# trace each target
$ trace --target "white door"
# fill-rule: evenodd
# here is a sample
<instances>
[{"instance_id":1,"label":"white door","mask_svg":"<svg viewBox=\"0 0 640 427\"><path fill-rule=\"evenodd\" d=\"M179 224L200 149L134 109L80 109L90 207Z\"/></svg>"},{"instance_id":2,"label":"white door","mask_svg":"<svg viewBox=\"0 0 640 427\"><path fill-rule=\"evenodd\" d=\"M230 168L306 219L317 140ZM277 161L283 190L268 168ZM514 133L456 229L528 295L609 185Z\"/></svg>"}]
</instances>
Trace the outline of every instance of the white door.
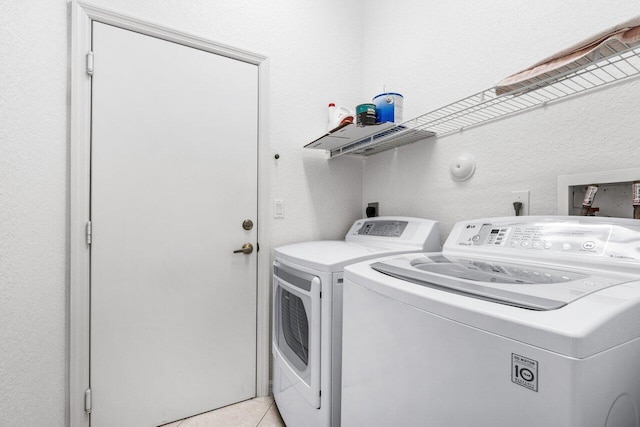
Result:
<instances>
[{"instance_id":1,"label":"white door","mask_svg":"<svg viewBox=\"0 0 640 427\"><path fill-rule=\"evenodd\" d=\"M93 241L91 247L91 327L90 384L92 391L91 426L155 426L256 396L256 309L257 253L232 253L246 242L256 246L257 226L245 231L243 220L257 220L257 188L258 66L96 22L93 26L94 73L92 87L91 215Z\"/></svg>"}]
</instances>

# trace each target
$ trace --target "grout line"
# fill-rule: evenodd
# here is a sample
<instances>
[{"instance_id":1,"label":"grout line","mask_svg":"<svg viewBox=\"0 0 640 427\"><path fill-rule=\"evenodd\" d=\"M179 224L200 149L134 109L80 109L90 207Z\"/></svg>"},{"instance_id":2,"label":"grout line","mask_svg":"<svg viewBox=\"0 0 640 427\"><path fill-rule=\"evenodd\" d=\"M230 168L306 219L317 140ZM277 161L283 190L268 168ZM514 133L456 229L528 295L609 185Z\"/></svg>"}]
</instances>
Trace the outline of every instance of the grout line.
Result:
<instances>
[{"instance_id":1,"label":"grout line","mask_svg":"<svg viewBox=\"0 0 640 427\"><path fill-rule=\"evenodd\" d=\"M226 407L222 407L213 410L205 412L201 414L197 414L175 422L180 422L175 427L180 427L187 421L194 418L209 412L215 412ZM258 427L275 404L275 400L274 399L265 411L260 419L256 425ZM241 403L246 402L257 399L258 398L253 398L255 399L251 399L226 406L227 407L231 407L237 405ZM174 423L169 423L172 424Z\"/></svg>"},{"instance_id":2,"label":"grout line","mask_svg":"<svg viewBox=\"0 0 640 427\"><path fill-rule=\"evenodd\" d=\"M261 418L258 422L256 426L257 427L259 426L262 421L263 421L267 414L271 409L274 404L275 404L275 400L274 400L267 409Z\"/></svg>"}]
</instances>

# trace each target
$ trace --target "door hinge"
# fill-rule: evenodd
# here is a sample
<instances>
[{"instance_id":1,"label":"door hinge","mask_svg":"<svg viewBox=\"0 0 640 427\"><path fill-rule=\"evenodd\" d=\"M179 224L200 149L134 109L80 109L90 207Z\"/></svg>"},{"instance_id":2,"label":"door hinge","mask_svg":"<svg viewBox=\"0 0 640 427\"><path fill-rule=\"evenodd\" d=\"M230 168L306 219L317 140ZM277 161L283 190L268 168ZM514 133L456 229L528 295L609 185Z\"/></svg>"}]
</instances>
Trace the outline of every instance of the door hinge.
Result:
<instances>
[{"instance_id":1,"label":"door hinge","mask_svg":"<svg viewBox=\"0 0 640 427\"><path fill-rule=\"evenodd\" d=\"M85 391L84 395L84 399L85 413L90 415L92 407L91 396L91 389L89 388Z\"/></svg>"},{"instance_id":2,"label":"door hinge","mask_svg":"<svg viewBox=\"0 0 640 427\"><path fill-rule=\"evenodd\" d=\"M92 51L91 51L86 54L86 72L89 76L93 76L94 72L94 55Z\"/></svg>"},{"instance_id":3,"label":"door hinge","mask_svg":"<svg viewBox=\"0 0 640 427\"><path fill-rule=\"evenodd\" d=\"M259 243L256 243L256 251L259 252L260 248Z\"/></svg>"},{"instance_id":4,"label":"door hinge","mask_svg":"<svg viewBox=\"0 0 640 427\"><path fill-rule=\"evenodd\" d=\"M86 225L86 241L87 245L91 245L92 243L92 222L90 221L88 221Z\"/></svg>"}]
</instances>

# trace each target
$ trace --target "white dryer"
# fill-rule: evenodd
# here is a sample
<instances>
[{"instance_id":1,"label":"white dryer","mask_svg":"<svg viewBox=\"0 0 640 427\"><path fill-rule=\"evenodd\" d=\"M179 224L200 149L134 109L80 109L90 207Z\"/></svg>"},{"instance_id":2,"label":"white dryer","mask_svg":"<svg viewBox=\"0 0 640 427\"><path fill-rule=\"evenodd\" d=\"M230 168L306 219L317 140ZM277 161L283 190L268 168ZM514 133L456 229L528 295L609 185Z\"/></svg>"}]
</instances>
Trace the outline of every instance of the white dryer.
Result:
<instances>
[{"instance_id":1,"label":"white dryer","mask_svg":"<svg viewBox=\"0 0 640 427\"><path fill-rule=\"evenodd\" d=\"M294 244L276 248L273 272L274 293L273 306L273 392L279 411L288 427L340 426L340 389L343 268L348 264L391 254L440 250L438 222L423 219L403 217L378 217L355 221L343 241L317 241Z\"/></svg>"},{"instance_id":2,"label":"white dryer","mask_svg":"<svg viewBox=\"0 0 640 427\"><path fill-rule=\"evenodd\" d=\"M395 256L351 265L345 269L343 337L342 426L513 427L640 427L640 220L587 217L514 217L463 221L455 225L441 252Z\"/></svg>"}]
</instances>

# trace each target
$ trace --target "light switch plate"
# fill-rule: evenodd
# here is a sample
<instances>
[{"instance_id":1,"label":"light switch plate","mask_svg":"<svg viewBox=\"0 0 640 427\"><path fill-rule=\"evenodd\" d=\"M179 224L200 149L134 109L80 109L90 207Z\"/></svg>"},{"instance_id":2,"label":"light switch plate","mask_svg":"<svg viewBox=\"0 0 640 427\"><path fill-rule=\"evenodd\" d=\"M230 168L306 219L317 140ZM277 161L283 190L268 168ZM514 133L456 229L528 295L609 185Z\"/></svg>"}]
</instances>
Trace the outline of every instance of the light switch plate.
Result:
<instances>
[{"instance_id":1,"label":"light switch plate","mask_svg":"<svg viewBox=\"0 0 640 427\"><path fill-rule=\"evenodd\" d=\"M280 219L285 218L285 211L284 200L280 199L273 199L273 218Z\"/></svg>"}]
</instances>

